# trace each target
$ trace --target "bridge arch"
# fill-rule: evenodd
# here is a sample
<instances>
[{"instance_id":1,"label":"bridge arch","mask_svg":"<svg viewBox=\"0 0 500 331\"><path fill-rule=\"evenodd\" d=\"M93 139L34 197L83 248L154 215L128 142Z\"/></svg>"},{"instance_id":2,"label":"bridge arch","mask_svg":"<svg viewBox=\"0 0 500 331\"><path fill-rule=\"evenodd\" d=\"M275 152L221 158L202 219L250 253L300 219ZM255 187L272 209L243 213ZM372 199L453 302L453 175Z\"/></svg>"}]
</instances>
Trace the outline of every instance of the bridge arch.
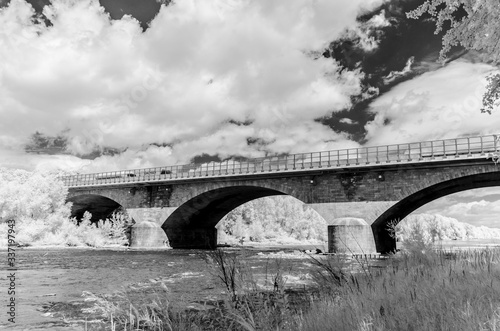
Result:
<instances>
[{"instance_id":1,"label":"bridge arch","mask_svg":"<svg viewBox=\"0 0 500 331\"><path fill-rule=\"evenodd\" d=\"M67 198L67 202L72 202L71 217L76 217L77 219L81 219L86 210L92 214L91 222L97 221L101 219L105 219L109 217L113 212L122 206L121 204L114 200L108 197L102 195L94 194L83 194L79 195L75 195Z\"/></svg>"},{"instance_id":2,"label":"bridge arch","mask_svg":"<svg viewBox=\"0 0 500 331\"><path fill-rule=\"evenodd\" d=\"M395 251L396 247L396 240L390 236L387 225L391 222L398 222L402 220L411 213L422 206L436 199L455 193L472 189L500 186L500 172L496 171L459 177L432 185L422 189L402 199L382 214L372 223L372 227L377 251L384 253Z\"/></svg>"},{"instance_id":3,"label":"bridge arch","mask_svg":"<svg viewBox=\"0 0 500 331\"><path fill-rule=\"evenodd\" d=\"M215 225L225 216L231 211L243 204L255 199L272 196L283 195L289 195L279 190L258 186L244 186L238 185L236 186L227 186L207 191L191 198L177 208L164 222L162 227L167 235L171 247L176 248L215 248L217 243L217 236Z\"/></svg>"}]
</instances>

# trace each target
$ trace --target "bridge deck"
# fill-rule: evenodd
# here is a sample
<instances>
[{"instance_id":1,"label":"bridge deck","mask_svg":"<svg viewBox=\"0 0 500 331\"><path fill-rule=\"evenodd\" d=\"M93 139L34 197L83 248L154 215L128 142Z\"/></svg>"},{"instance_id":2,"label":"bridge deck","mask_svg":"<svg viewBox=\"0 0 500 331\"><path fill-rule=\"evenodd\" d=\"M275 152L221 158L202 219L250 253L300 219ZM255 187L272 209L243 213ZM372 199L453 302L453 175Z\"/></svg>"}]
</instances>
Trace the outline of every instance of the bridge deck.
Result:
<instances>
[{"instance_id":1,"label":"bridge deck","mask_svg":"<svg viewBox=\"0 0 500 331\"><path fill-rule=\"evenodd\" d=\"M99 186L135 183L146 183L176 181L185 179L252 175L266 173L276 173L308 171L322 169L331 169L351 167L365 167L406 163L435 162L456 159L466 159L492 157L494 153L498 152L499 135L489 135L487 136L469 137L421 142L337 150L256 158L240 161L230 160L200 164L190 164L108 172L74 175L62 177L65 184L69 187Z\"/></svg>"}]
</instances>

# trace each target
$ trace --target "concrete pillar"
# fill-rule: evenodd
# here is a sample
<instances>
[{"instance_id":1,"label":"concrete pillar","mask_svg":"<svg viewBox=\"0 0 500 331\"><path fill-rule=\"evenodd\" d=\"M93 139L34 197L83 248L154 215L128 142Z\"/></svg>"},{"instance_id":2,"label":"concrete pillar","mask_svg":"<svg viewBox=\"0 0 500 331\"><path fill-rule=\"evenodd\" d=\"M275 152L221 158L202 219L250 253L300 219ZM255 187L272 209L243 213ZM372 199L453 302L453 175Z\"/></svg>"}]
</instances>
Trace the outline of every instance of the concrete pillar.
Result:
<instances>
[{"instance_id":1,"label":"concrete pillar","mask_svg":"<svg viewBox=\"0 0 500 331\"><path fill-rule=\"evenodd\" d=\"M363 219L355 218L339 218L334 221L335 224L328 226L328 251L331 253L347 253L366 254L375 253L376 251L375 243L371 227Z\"/></svg>"},{"instance_id":2,"label":"concrete pillar","mask_svg":"<svg viewBox=\"0 0 500 331\"><path fill-rule=\"evenodd\" d=\"M129 215L133 218L136 223L132 228L130 248L153 248L168 247L169 240L165 232L161 227L166 218L172 213L175 208L128 208L127 211Z\"/></svg>"},{"instance_id":3,"label":"concrete pillar","mask_svg":"<svg viewBox=\"0 0 500 331\"><path fill-rule=\"evenodd\" d=\"M132 228L131 239L130 247L135 248L159 248L168 247L168 242L167 237L165 233L162 228L158 226L155 222L147 221L143 221L135 224Z\"/></svg>"},{"instance_id":4,"label":"concrete pillar","mask_svg":"<svg viewBox=\"0 0 500 331\"><path fill-rule=\"evenodd\" d=\"M197 249L216 249L217 243L217 231L216 227L206 228L178 227L170 227L164 229L169 239L169 243L172 248Z\"/></svg>"}]
</instances>

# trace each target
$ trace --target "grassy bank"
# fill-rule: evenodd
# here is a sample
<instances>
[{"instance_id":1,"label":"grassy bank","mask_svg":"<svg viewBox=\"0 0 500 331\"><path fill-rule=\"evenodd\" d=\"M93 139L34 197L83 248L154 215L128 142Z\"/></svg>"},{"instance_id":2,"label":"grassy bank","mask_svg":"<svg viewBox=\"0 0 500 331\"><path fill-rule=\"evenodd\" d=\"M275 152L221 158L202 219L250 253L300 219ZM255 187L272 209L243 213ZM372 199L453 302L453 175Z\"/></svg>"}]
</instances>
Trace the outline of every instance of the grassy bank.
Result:
<instances>
[{"instance_id":1,"label":"grassy bank","mask_svg":"<svg viewBox=\"0 0 500 331\"><path fill-rule=\"evenodd\" d=\"M104 325L88 324L88 330L207 330L428 330L495 330L500 327L500 250L479 250L453 253L437 252L399 254L388 259L385 268L374 267L365 261L347 262L339 257L327 256L312 261L311 275L315 283L305 291L286 289L286 273L277 262L267 271L263 281L259 282L250 269L235 255L219 250L205 256L213 269L213 278L225 287L225 299L201 304L195 309L179 310L171 307L167 287L160 283L152 293L121 293L111 297L88 296L94 304L92 309L105 317Z\"/></svg>"}]
</instances>

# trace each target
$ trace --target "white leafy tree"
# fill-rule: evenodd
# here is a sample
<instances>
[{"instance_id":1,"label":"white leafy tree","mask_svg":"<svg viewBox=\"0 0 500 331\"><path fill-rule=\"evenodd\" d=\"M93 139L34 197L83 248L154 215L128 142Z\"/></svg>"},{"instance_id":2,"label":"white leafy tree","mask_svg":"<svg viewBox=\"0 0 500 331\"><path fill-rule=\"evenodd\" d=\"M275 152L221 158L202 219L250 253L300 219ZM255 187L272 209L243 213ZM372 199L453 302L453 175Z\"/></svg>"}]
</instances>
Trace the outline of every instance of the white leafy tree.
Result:
<instances>
[{"instance_id":1,"label":"white leafy tree","mask_svg":"<svg viewBox=\"0 0 500 331\"><path fill-rule=\"evenodd\" d=\"M500 62L500 19L500 2L497 0L427 0L414 10L407 13L407 17L417 19L426 15L430 15L435 20L436 26L435 34L445 31L442 41L443 46L440 55L440 60L444 61L447 54L453 46L461 46L469 50L476 50L482 54L485 62L490 62L498 65ZM500 104L500 73L489 75L488 80L487 90L483 96L483 106L481 110L483 112L491 113L494 108Z\"/></svg>"},{"instance_id":2,"label":"white leafy tree","mask_svg":"<svg viewBox=\"0 0 500 331\"><path fill-rule=\"evenodd\" d=\"M20 244L27 245L57 245L80 246L85 245L89 246L122 245L127 243L125 231L129 221L124 215L115 215L100 228L91 223L91 214L87 212L79 223L76 219L70 220L71 205L66 203L67 187L58 179L57 174L30 172L22 170L13 170L0 168L0 246L6 246L6 221L15 220L16 241Z\"/></svg>"}]
</instances>

